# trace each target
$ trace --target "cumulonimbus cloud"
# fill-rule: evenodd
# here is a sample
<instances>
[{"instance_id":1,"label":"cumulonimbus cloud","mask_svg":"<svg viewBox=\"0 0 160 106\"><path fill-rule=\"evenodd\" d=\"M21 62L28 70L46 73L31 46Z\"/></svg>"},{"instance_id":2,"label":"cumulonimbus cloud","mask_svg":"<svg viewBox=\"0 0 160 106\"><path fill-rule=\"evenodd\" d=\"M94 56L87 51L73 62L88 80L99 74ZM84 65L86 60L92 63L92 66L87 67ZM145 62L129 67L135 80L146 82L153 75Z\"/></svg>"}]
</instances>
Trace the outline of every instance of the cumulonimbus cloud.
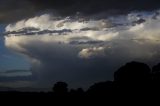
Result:
<instances>
[{"instance_id":1,"label":"cumulonimbus cloud","mask_svg":"<svg viewBox=\"0 0 160 106\"><path fill-rule=\"evenodd\" d=\"M103 19L88 19L82 18L76 19L72 17L60 18L54 17L53 15L45 14L40 16L17 22L17 23L8 25L6 28L5 45L9 48L18 53L20 53L28 57L32 65L32 71L33 75L38 76L40 82L48 82L62 80L68 81L74 85L81 85L82 83L89 84L92 82L97 81L103 80L111 78L113 71L112 70L120 65L125 62L135 60L139 60L149 62L159 62L160 38L160 29L159 31L160 23L160 15L157 13L160 11L153 11L151 12L137 12L131 13L127 15L111 16L107 18Z\"/></svg>"}]
</instances>

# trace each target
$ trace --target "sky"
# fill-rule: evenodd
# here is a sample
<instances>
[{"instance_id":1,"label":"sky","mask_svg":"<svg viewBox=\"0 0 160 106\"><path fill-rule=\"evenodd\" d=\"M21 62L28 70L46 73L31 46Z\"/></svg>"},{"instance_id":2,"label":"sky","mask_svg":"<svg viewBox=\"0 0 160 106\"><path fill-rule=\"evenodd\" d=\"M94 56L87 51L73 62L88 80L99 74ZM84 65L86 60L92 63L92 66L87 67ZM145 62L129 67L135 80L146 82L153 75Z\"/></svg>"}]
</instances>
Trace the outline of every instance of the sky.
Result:
<instances>
[{"instance_id":1,"label":"sky","mask_svg":"<svg viewBox=\"0 0 160 106\"><path fill-rule=\"evenodd\" d=\"M3 1L0 1L0 72L0 87L22 88L26 87L31 88L51 88L56 81L64 81L74 88L81 87L86 88L96 82L109 80L113 80L113 73L121 66L130 61L137 61L144 62L151 66L160 62L159 56L160 48L160 33L159 29L160 25L160 2L157 0L103 0L49 0L19 0L18 2L14 0L7 0Z\"/></svg>"}]
</instances>

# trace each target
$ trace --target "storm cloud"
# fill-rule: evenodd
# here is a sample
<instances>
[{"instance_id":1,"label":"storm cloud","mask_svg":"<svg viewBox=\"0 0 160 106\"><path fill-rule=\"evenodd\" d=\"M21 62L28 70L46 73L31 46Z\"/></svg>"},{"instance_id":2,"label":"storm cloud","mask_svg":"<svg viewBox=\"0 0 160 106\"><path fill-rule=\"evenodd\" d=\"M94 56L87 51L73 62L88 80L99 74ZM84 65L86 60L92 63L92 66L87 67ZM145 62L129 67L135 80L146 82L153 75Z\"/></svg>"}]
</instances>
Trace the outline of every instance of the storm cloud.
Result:
<instances>
[{"instance_id":1,"label":"storm cloud","mask_svg":"<svg viewBox=\"0 0 160 106\"><path fill-rule=\"evenodd\" d=\"M31 18L22 20L17 22L13 24L9 24L6 28L5 43L6 47L20 54L22 54L27 58L28 58L33 68L31 69L33 77L37 78L36 82L38 86L39 85L44 85L48 86L57 81L65 81L70 83L73 87L82 86L86 86L98 81L103 81L108 79L112 79L112 75L115 70L124 63L135 60L149 63L152 65L159 61L160 43L160 33L159 29L160 25L160 20L159 10L154 11L132 12L126 15L110 16L106 18L103 17L100 19L76 17L68 17L62 18L49 14L45 14Z\"/></svg>"},{"instance_id":2,"label":"storm cloud","mask_svg":"<svg viewBox=\"0 0 160 106\"><path fill-rule=\"evenodd\" d=\"M79 15L85 16L96 15L97 13L100 14L104 12L109 15L112 14L117 14L121 13L125 14L131 11L141 11L146 10L150 11L153 10L158 9L160 5L160 1L158 0L100 0L102 1L98 0L17 0L6 0L4 1L0 1L0 22L3 23L8 23L17 21L21 19L26 18L32 17L36 15L42 14L47 12L51 13L58 14L61 16L69 16L78 14Z\"/></svg>"}]
</instances>

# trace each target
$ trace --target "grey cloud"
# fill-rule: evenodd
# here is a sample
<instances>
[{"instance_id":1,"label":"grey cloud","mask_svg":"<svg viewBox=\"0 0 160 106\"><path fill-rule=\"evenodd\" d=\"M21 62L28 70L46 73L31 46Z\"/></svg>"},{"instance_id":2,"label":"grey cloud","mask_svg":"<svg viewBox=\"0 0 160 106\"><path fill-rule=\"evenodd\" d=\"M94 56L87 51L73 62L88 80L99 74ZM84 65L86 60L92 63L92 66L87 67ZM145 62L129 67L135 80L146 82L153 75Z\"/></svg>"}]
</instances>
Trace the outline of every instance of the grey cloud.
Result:
<instances>
[{"instance_id":1,"label":"grey cloud","mask_svg":"<svg viewBox=\"0 0 160 106\"><path fill-rule=\"evenodd\" d=\"M23 72L29 72L29 70L8 70L1 73L10 73Z\"/></svg>"},{"instance_id":2,"label":"grey cloud","mask_svg":"<svg viewBox=\"0 0 160 106\"><path fill-rule=\"evenodd\" d=\"M17 36L20 35L24 34L22 35L36 35L49 34L55 34L53 33L61 35L66 33L70 33L73 31L69 29L57 30L47 30L39 31L39 29L33 28L28 28L30 29L26 28L28 29L24 28L26 29L21 29L20 31L16 31L6 32L2 35L8 35L13 34Z\"/></svg>"},{"instance_id":3,"label":"grey cloud","mask_svg":"<svg viewBox=\"0 0 160 106\"><path fill-rule=\"evenodd\" d=\"M100 0L102 1L97 0L91 1L93 0L17 0L7 0L3 1L1 0L0 3L0 13L1 11L0 17L0 21L1 23L5 23L14 22L21 19L30 17L34 16L38 14L44 13L48 10L52 13L60 14L61 16L65 16L74 15L77 13L81 13L86 16L87 16L103 12L106 14L111 15L128 13L128 12L136 10L154 10L159 8L160 4L160 2L157 0L126 0Z\"/></svg>"},{"instance_id":4,"label":"grey cloud","mask_svg":"<svg viewBox=\"0 0 160 106\"><path fill-rule=\"evenodd\" d=\"M46 14L35 18L32 18L26 21L20 21L13 25L9 25L6 27L6 31L17 31L20 29L26 28L29 26L33 26L44 31L47 29L56 30L58 29L61 30L65 29L66 27L72 31L67 33L65 35L61 34L59 35L52 33L51 35L47 33L37 36L33 35L29 36L25 34L22 34L18 36L13 35L9 36L5 36L5 46L16 52L25 55L29 59L32 66L32 73L35 78L37 78L37 84L43 86L48 86L54 82L59 81L65 81L69 83L73 86L86 86L98 81L104 81L102 80L112 79L112 75L114 71L121 65L126 62L135 60L153 64L159 61L160 54L159 56L160 49L158 40L160 39L159 35L160 33L159 29L160 25L160 19L158 15L156 19L153 19L154 10L152 14L144 12L138 14L142 14L142 18L146 21L138 22L133 25L133 22L139 20L139 16L135 13L131 13L127 15L115 17L111 19L115 23L120 22L118 23L123 25L110 28L104 26L104 21L100 20L87 20L86 22L72 21L66 21L66 19L54 20L49 17L53 17ZM99 30L89 30L83 31L80 29L87 28L94 28L95 26L99 28ZM62 22L64 22L64 26L59 27L56 25Z\"/></svg>"},{"instance_id":5,"label":"grey cloud","mask_svg":"<svg viewBox=\"0 0 160 106\"><path fill-rule=\"evenodd\" d=\"M92 1L92 0L59 0L39 0L37 3L37 0L28 0L34 3L35 5L41 9L49 8L53 9L57 9L61 14L70 14L74 13L78 11L82 12L86 14L91 14L100 12L110 10L110 9L117 10L125 11L138 10L150 10L159 8L160 2L157 0L126 0L100 0L102 1L96 0ZM64 10L65 8L65 12Z\"/></svg>"},{"instance_id":6,"label":"grey cloud","mask_svg":"<svg viewBox=\"0 0 160 106\"><path fill-rule=\"evenodd\" d=\"M24 76L10 77L0 76L0 82L10 82L23 81L34 81L32 80L36 79L31 76Z\"/></svg>"},{"instance_id":7,"label":"grey cloud","mask_svg":"<svg viewBox=\"0 0 160 106\"><path fill-rule=\"evenodd\" d=\"M28 17L35 15L35 9L31 2L30 2L26 0L7 0L3 1L1 0L0 3L0 14L1 12L0 18L0 22L2 23L6 23L18 21L20 19Z\"/></svg>"},{"instance_id":8,"label":"grey cloud","mask_svg":"<svg viewBox=\"0 0 160 106\"><path fill-rule=\"evenodd\" d=\"M100 45L104 43L104 41L96 41L92 40L86 41L74 41L76 40L72 41L71 40L70 44L77 45L86 44L84 45L88 44L92 44L90 45L95 44L96 46L96 44Z\"/></svg>"}]
</instances>

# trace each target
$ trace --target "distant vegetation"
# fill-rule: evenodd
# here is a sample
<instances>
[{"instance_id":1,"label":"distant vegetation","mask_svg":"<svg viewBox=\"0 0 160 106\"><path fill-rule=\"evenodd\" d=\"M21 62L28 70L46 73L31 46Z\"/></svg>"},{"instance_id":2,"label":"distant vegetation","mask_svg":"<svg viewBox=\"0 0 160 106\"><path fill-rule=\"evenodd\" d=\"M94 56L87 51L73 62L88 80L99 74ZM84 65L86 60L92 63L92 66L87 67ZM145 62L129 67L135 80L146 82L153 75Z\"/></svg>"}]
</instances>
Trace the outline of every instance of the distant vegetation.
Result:
<instances>
[{"instance_id":1,"label":"distant vegetation","mask_svg":"<svg viewBox=\"0 0 160 106\"><path fill-rule=\"evenodd\" d=\"M9 96L10 98L15 97L19 97L38 98L43 98L45 99L46 97L53 98L58 98L62 99L63 98L67 99L70 98L74 98L79 97L84 99L89 97L104 98L120 98L123 96L129 97L133 96L140 97L149 97L148 95L156 94L157 96L160 92L160 64L158 64L151 69L148 65L143 63L137 62L130 62L119 68L114 74L114 81L108 81L96 83L89 88L89 89L85 91L81 88L75 89L68 89L68 84L64 82L57 82L53 87L53 92L46 92L48 93L40 92L1 92L0 95L1 97L5 98L6 96L7 100Z\"/></svg>"}]
</instances>

